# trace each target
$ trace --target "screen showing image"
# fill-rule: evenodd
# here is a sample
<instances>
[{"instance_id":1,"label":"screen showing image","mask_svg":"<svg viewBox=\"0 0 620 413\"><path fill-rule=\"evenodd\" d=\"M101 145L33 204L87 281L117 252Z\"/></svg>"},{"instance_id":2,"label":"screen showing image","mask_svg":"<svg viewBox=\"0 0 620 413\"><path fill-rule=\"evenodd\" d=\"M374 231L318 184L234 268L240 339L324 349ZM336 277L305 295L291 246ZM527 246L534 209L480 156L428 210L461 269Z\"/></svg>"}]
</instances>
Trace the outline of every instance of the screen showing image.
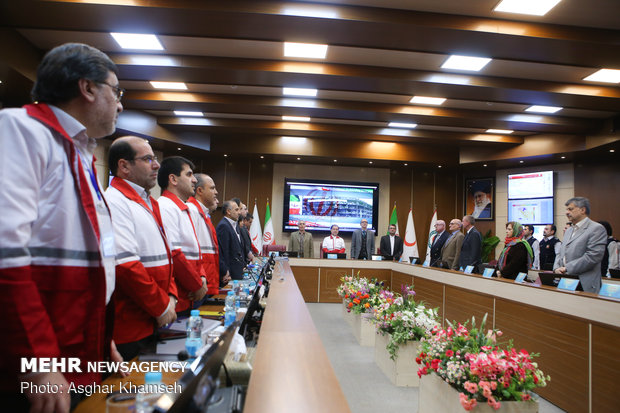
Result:
<instances>
[{"instance_id":1,"label":"screen showing image","mask_svg":"<svg viewBox=\"0 0 620 413\"><path fill-rule=\"evenodd\" d=\"M540 198L538 199L530 199L508 200L508 221L516 221L525 224L553 224L554 214L553 198Z\"/></svg>"},{"instance_id":2,"label":"screen showing image","mask_svg":"<svg viewBox=\"0 0 620 413\"><path fill-rule=\"evenodd\" d=\"M513 174L508 176L508 198L513 199L536 198L553 197L553 171L544 171L540 172L535 172L519 174Z\"/></svg>"},{"instance_id":3,"label":"screen showing image","mask_svg":"<svg viewBox=\"0 0 620 413\"><path fill-rule=\"evenodd\" d=\"M352 232L360 227L360 222L364 217L368 222L368 228L376 231L378 212L378 199L379 183L370 183L285 179L283 218L283 231L296 231L299 220L306 221L306 230L314 232L322 231L328 232L333 224L338 225L340 232Z\"/></svg>"}]
</instances>

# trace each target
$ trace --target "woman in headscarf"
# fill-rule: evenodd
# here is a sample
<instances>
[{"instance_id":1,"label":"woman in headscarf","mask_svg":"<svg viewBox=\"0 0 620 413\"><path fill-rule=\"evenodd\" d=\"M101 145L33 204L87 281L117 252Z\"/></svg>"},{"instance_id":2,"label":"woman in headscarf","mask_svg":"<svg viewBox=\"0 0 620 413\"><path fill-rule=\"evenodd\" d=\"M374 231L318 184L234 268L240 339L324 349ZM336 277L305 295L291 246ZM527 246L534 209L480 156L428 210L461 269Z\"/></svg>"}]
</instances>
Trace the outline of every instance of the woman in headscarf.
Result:
<instances>
[{"instance_id":1,"label":"woman in headscarf","mask_svg":"<svg viewBox=\"0 0 620 413\"><path fill-rule=\"evenodd\" d=\"M532 249L528 242L522 239L523 235L523 228L521 224L514 221L506 223L506 230L505 247L500 255L496 269L496 273L499 278L504 278L515 279L519 272L527 273L532 264L534 254Z\"/></svg>"}]
</instances>

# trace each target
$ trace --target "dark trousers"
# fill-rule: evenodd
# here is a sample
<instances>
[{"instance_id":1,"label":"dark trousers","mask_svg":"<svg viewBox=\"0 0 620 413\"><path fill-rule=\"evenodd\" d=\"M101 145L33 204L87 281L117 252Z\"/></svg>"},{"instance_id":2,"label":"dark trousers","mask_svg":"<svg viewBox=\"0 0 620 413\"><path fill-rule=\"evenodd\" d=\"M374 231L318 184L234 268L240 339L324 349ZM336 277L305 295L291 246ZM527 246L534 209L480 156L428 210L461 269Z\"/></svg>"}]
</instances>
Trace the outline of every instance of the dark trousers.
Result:
<instances>
[{"instance_id":1,"label":"dark trousers","mask_svg":"<svg viewBox=\"0 0 620 413\"><path fill-rule=\"evenodd\" d=\"M117 349L125 361L128 361L139 355L141 353L155 353L156 349L157 339L155 333L140 340L132 342L120 344L116 344Z\"/></svg>"}]
</instances>

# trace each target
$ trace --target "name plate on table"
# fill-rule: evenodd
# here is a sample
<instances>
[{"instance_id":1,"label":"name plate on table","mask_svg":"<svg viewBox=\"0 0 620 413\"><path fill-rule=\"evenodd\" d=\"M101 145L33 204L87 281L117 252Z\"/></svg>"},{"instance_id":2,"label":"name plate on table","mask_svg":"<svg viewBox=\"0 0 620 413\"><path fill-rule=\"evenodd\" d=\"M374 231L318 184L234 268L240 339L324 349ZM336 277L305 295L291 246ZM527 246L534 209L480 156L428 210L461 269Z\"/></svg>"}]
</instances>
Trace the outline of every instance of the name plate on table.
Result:
<instances>
[{"instance_id":1,"label":"name plate on table","mask_svg":"<svg viewBox=\"0 0 620 413\"><path fill-rule=\"evenodd\" d=\"M338 254L332 253L328 253L327 255L327 259L338 259Z\"/></svg>"},{"instance_id":2,"label":"name plate on table","mask_svg":"<svg viewBox=\"0 0 620 413\"><path fill-rule=\"evenodd\" d=\"M482 276L486 278L492 278L493 274L495 270L494 268L486 268L483 273Z\"/></svg>"},{"instance_id":3,"label":"name plate on table","mask_svg":"<svg viewBox=\"0 0 620 413\"><path fill-rule=\"evenodd\" d=\"M412 265L416 264L418 259L416 258L411 258L411 265Z\"/></svg>"},{"instance_id":4,"label":"name plate on table","mask_svg":"<svg viewBox=\"0 0 620 413\"><path fill-rule=\"evenodd\" d=\"M515 282L518 283L523 283L527 275L526 273L520 272L515 279Z\"/></svg>"},{"instance_id":5,"label":"name plate on table","mask_svg":"<svg viewBox=\"0 0 620 413\"><path fill-rule=\"evenodd\" d=\"M425 260L423 264L424 267L429 267L430 265L430 260Z\"/></svg>"},{"instance_id":6,"label":"name plate on table","mask_svg":"<svg viewBox=\"0 0 620 413\"><path fill-rule=\"evenodd\" d=\"M559 289L571 291L575 291L579 283L578 279L565 278L561 278L557 288Z\"/></svg>"},{"instance_id":7,"label":"name plate on table","mask_svg":"<svg viewBox=\"0 0 620 413\"><path fill-rule=\"evenodd\" d=\"M383 256L379 255L372 255L371 258L373 261L379 261L383 260Z\"/></svg>"},{"instance_id":8,"label":"name plate on table","mask_svg":"<svg viewBox=\"0 0 620 413\"><path fill-rule=\"evenodd\" d=\"M473 265L469 265L465 267L464 273L468 274L472 274L474 267Z\"/></svg>"},{"instance_id":9,"label":"name plate on table","mask_svg":"<svg viewBox=\"0 0 620 413\"><path fill-rule=\"evenodd\" d=\"M603 284L599 292L600 297L601 296L610 297L620 299L620 284L613 284L603 283Z\"/></svg>"}]
</instances>

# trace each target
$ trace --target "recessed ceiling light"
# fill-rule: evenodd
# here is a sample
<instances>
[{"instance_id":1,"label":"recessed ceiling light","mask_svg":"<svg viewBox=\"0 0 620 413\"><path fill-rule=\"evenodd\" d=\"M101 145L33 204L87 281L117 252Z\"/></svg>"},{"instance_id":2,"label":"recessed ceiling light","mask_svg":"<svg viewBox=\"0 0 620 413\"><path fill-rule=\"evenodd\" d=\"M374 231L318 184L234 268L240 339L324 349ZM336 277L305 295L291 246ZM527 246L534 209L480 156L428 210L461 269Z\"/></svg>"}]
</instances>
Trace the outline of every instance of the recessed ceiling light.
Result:
<instances>
[{"instance_id":1,"label":"recessed ceiling light","mask_svg":"<svg viewBox=\"0 0 620 413\"><path fill-rule=\"evenodd\" d=\"M497 129L488 129L487 128L486 133L505 134L511 134L515 131L511 130Z\"/></svg>"},{"instance_id":2,"label":"recessed ceiling light","mask_svg":"<svg viewBox=\"0 0 620 413\"><path fill-rule=\"evenodd\" d=\"M334 158L333 162L337 162L336 158L335 160Z\"/></svg>"},{"instance_id":3,"label":"recessed ceiling light","mask_svg":"<svg viewBox=\"0 0 620 413\"><path fill-rule=\"evenodd\" d=\"M264 156L262 155L261 154L260 159L264 159Z\"/></svg>"},{"instance_id":4,"label":"recessed ceiling light","mask_svg":"<svg viewBox=\"0 0 620 413\"><path fill-rule=\"evenodd\" d=\"M289 57L311 58L315 58L324 59L326 56L328 45L322 44L298 43L288 42L284 42L284 56Z\"/></svg>"},{"instance_id":5,"label":"recessed ceiling light","mask_svg":"<svg viewBox=\"0 0 620 413\"><path fill-rule=\"evenodd\" d=\"M181 149L181 147L176 148L180 151Z\"/></svg>"},{"instance_id":6,"label":"recessed ceiling light","mask_svg":"<svg viewBox=\"0 0 620 413\"><path fill-rule=\"evenodd\" d=\"M283 95L292 96L303 96L314 97L316 96L318 91L317 89L303 88L298 88L284 87L283 90Z\"/></svg>"},{"instance_id":7,"label":"recessed ceiling light","mask_svg":"<svg viewBox=\"0 0 620 413\"><path fill-rule=\"evenodd\" d=\"M565 156L561 156L561 159L565 159L567 157Z\"/></svg>"},{"instance_id":8,"label":"recessed ceiling light","mask_svg":"<svg viewBox=\"0 0 620 413\"><path fill-rule=\"evenodd\" d=\"M393 122L389 122L388 127L401 128L407 128L412 129L416 127L418 125L415 123L407 123Z\"/></svg>"},{"instance_id":9,"label":"recessed ceiling light","mask_svg":"<svg viewBox=\"0 0 620 413\"><path fill-rule=\"evenodd\" d=\"M297 145L304 144L307 142L307 138L303 137L283 136L281 137L283 145L284 144L290 144Z\"/></svg>"},{"instance_id":10,"label":"recessed ceiling light","mask_svg":"<svg viewBox=\"0 0 620 413\"><path fill-rule=\"evenodd\" d=\"M312 119L310 117L292 116L284 116L283 114L282 119L284 121L291 121L304 122L308 122Z\"/></svg>"},{"instance_id":11,"label":"recessed ceiling light","mask_svg":"<svg viewBox=\"0 0 620 413\"><path fill-rule=\"evenodd\" d=\"M369 161L369 164L373 164L373 161Z\"/></svg>"},{"instance_id":12,"label":"recessed ceiling light","mask_svg":"<svg viewBox=\"0 0 620 413\"><path fill-rule=\"evenodd\" d=\"M522 160L520 160L519 163L524 163L524 161Z\"/></svg>"},{"instance_id":13,"label":"recessed ceiling light","mask_svg":"<svg viewBox=\"0 0 620 413\"><path fill-rule=\"evenodd\" d=\"M494 11L499 12L503 12L523 14L542 16L544 15L559 3L562 0L503 0L495 7Z\"/></svg>"},{"instance_id":14,"label":"recessed ceiling light","mask_svg":"<svg viewBox=\"0 0 620 413\"><path fill-rule=\"evenodd\" d=\"M297 7L284 7L282 11L283 14L293 16L311 17L318 18L327 18L336 19L340 17L338 11L327 8L319 8Z\"/></svg>"},{"instance_id":15,"label":"recessed ceiling light","mask_svg":"<svg viewBox=\"0 0 620 413\"><path fill-rule=\"evenodd\" d=\"M229 155L225 154L222 156L226 157Z\"/></svg>"},{"instance_id":16,"label":"recessed ceiling light","mask_svg":"<svg viewBox=\"0 0 620 413\"><path fill-rule=\"evenodd\" d=\"M110 33L116 42L124 49L153 50L162 50L164 49L157 37L153 34L145 34L123 33Z\"/></svg>"},{"instance_id":17,"label":"recessed ceiling light","mask_svg":"<svg viewBox=\"0 0 620 413\"><path fill-rule=\"evenodd\" d=\"M562 109L562 107L547 106L539 105L534 105L525 109L526 112L547 113L552 114L550 113L555 113Z\"/></svg>"},{"instance_id":18,"label":"recessed ceiling light","mask_svg":"<svg viewBox=\"0 0 620 413\"><path fill-rule=\"evenodd\" d=\"M487 167L487 164L483 164L483 167Z\"/></svg>"},{"instance_id":19,"label":"recessed ceiling light","mask_svg":"<svg viewBox=\"0 0 620 413\"><path fill-rule=\"evenodd\" d=\"M411 100L410 99L410 103L422 104L433 105L440 105L444 103L446 99L446 98L431 97L421 96L413 96Z\"/></svg>"},{"instance_id":20,"label":"recessed ceiling light","mask_svg":"<svg viewBox=\"0 0 620 413\"><path fill-rule=\"evenodd\" d=\"M299 157L295 158L298 160L301 160L301 158Z\"/></svg>"},{"instance_id":21,"label":"recessed ceiling light","mask_svg":"<svg viewBox=\"0 0 620 413\"><path fill-rule=\"evenodd\" d=\"M168 82L154 81L150 81L151 84L154 88L159 89L185 90L187 90L188 89L185 83L181 82Z\"/></svg>"},{"instance_id":22,"label":"recessed ceiling light","mask_svg":"<svg viewBox=\"0 0 620 413\"><path fill-rule=\"evenodd\" d=\"M406 163L404 163L404 166L408 166L408 164Z\"/></svg>"},{"instance_id":23,"label":"recessed ceiling light","mask_svg":"<svg viewBox=\"0 0 620 413\"><path fill-rule=\"evenodd\" d=\"M438 168L442 168L442 165L438 165Z\"/></svg>"},{"instance_id":24,"label":"recessed ceiling light","mask_svg":"<svg viewBox=\"0 0 620 413\"><path fill-rule=\"evenodd\" d=\"M616 151L614 149L610 149L609 152L613 153Z\"/></svg>"},{"instance_id":25,"label":"recessed ceiling light","mask_svg":"<svg viewBox=\"0 0 620 413\"><path fill-rule=\"evenodd\" d=\"M194 116L199 117L204 116L204 113L203 112L191 111L179 111L175 110L174 113L178 116Z\"/></svg>"},{"instance_id":26,"label":"recessed ceiling light","mask_svg":"<svg viewBox=\"0 0 620 413\"><path fill-rule=\"evenodd\" d=\"M441 68L447 69L451 69L473 71L479 71L489 63L493 59L489 58L457 55L452 55L444 62Z\"/></svg>"},{"instance_id":27,"label":"recessed ceiling light","mask_svg":"<svg viewBox=\"0 0 620 413\"><path fill-rule=\"evenodd\" d=\"M620 70L612 69L601 69L596 72L584 78L583 80L588 81L600 82L613 83L620 83Z\"/></svg>"}]
</instances>

